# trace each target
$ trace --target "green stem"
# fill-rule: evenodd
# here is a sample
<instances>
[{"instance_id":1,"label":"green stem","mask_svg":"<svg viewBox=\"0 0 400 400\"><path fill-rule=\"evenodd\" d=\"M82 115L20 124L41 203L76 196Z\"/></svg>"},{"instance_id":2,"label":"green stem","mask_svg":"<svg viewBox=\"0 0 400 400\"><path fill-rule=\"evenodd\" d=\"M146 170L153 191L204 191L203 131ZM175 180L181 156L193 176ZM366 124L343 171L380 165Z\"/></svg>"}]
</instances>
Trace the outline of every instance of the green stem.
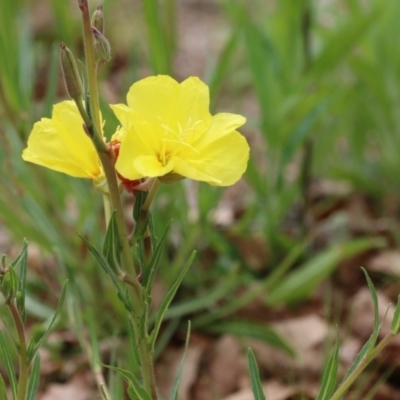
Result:
<instances>
[{"instance_id":1,"label":"green stem","mask_svg":"<svg viewBox=\"0 0 400 400\"><path fill-rule=\"evenodd\" d=\"M141 212L146 214L147 217L147 214L151 205L156 193L161 183L158 179L156 179L153 184L145 201L145 202L142 207Z\"/></svg>"},{"instance_id":2,"label":"green stem","mask_svg":"<svg viewBox=\"0 0 400 400\"><path fill-rule=\"evenodd\" d=\"M19 359L19 378L18 387L17 400L25 400L26 396L28 381L28 373L29 365L27 357L27 348L25 336L24 327L21 318L15 305L12 300L8 305L10 311L15 325L18 337L19 343L18 355Z\"/></svg>"},{"instance_id":3,"label":"green stem","mask_svg":"<svg viewBox=\"0 0 400 400\"><path fill-rule=\"evenodd\" d=\"M86 70L89 90L90 110L90 116L93 122L93 128L84 118L86 126L92 135L93 142L96 147L105 175L107 181L112 209L115 213L115 219L121 245L121 259L123 268L129 272L134 271L138 277L140 271L136 270L131 252L116 175L113 151L104 143L101 131L100 115L98 95L96 63L94 52L91 22L87 0L77 0L82 13L84 42L86 58ZM146 330L140 330L140 319L147 310L143 302L142 287L138 281L130 278L129 283L134 289L130 292L133 310L134 315L131 316L133 326L138 342L139 351L142 373L145 389L151 396L153 400L157 400L152 355L147 343ZM80 110L82 114L82 106Z\"/></svg>"},{"instance_id":4,"label":"green stem","mask_svg":"<svg viewBox=\"0 0 400 400\"><path fill-rule=\"evenodd\" d=\"M145 225L146 229L145 234L143 240L143 248L145 256L146 263L148 264L151 259L153 250L151 234L150 229L147 223L148 216L150 207L154 199L156 193L161 183L157 178L153 183L144 204L143 205L140 212L140 217L139 224L141 230Z\"/></svg>"},{"instance_id":5,"label":"green stem","mask_svg":"<svg viewBox=\"0 0 400 400\"><path fill-rule=\"evenodd\" d=\"M108 194L103 194L103 199L104 211L106 224L107 228L111 217L111 206L110 195Z\"/></svg>"},{"instance_id":6,"label":"green stem","mask_svg":"<svg viewBox=\"0 0 400 400\"><path fill-rule=\"evenodd\" d=\"M370 353L365 356L354 370L340 386L332 396L329 400L340 400L361 373L376 356L383 350L396 335L390 332Z\"/></svg>"},{"instance_id":7,"label":"green stem","mask_svg":"<svg viewBox=\"0 0 400 400\"><path fill-rule=\"evenodd\" d=\"M83 28L83 35L85 51L85 58L87 77L88 82L91 117L93 118L94 124L98 132L101 132L99 97L97 82L96 65L97 67L93 44L93 38L91 22L91 17L89 12L89 8L87 0L78 0L79 6L82 12ZM102 137L96 138L102 141Z\"/></svg>"},{"instance_id":8,"label":"green stem","mask_svg":"<svg viewBox=\"0 0 400 400\"><path fill-rule=\"evenodd\" d=\"M151 395L151 400L157 400L156 384L155 379L153 364L153 354L149 347L147 333L144 338L140 331L139 320L133 315L129 315L135 332L135 337L139 338L139 342L138 346L139 354L141 365L143 381L144 387L147 393Z\"/></svg>"},{"instance_id":9,"label":"green stem","mask_svg":"<svg viewBox=\"0 0 400 400\"><path fill-rule=\"evenodd\" d=\"M123 266L130 274L133 270L137 276L141 272L135 269L135 267L132 256L128 237L119 190L114 165L113 155L110 150L108 153L98 153L106 178L110 195L111 204L115 214L116 223L118 228L119 238L122 246L121 253ZM137 295L137 307L135 312L142 308L141 294L142 288L138 281L134 288Z\"/></svg>"}]
</instances>

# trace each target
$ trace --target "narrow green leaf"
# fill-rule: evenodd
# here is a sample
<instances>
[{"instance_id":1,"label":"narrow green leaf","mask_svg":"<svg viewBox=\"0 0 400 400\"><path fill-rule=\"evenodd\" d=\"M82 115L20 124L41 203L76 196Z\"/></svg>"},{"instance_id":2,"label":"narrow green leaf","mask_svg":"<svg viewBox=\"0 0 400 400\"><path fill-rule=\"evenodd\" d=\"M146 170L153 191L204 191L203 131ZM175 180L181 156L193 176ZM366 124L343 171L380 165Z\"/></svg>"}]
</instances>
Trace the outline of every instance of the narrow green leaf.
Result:
<instances>
[{"instance_id":1,"label":"narrow green leaf","mask_svg":"<svg viewBox=\"0 0 400 400\"><path fill-rule=\"evenodd\" d=\"M101 358L99 345L93 313L90 308L85 310L84 318L85 318L89 333L90 346L91 350L91 360L88 360L92 363L92 368L95 372L99 372L100 367L99 366L99 362L101 362Z\"/></svg>"},{"instance_id":2,"label":"narrow green leaf","mask_svg":"<svg viewBox=\"0 0 400 400\"><path fill-rule=\"evenodd\" d=\"M22 251L16 260L12 264L15 269L19 263L20 268L18 284L16 300L17 306L18 311L24 323L26 319L25 306L26 280L27 270L27 255L28 243L26 239L24 239Z\"/></svg>"},{"instance_id":3,"label":"narrow green leaf","mask_svg":"<svg viewBox=\"0 0 400 400\"><path fill-rule=\"evenodd\" d=\"M346 380L351 373L356 369L360 362L366 355L370 346L370 344L373 340L373 335L371 335L367 342L363 346L345 375L341 382L341 384L346 381Z\"/></svg>"},{"instance_id":4,"label":"narrow green leaf","mask_svg":"<svg viewBox=\"0 0 400 400\"><path fill-rule=\"evenodd\" d=\"M196 251L193 251L188 261L184 267L174 283L169 290L160 306L153 330L151 333L149 340L150 340L150 348L154 349L155 342L165 314L180 285L187 271L193 262L196 255Z\"/></svg>"},{"instance_id":5,"label":"narrow green leaf","mask_svg":"<svg viewBox=\"0 0 400 400\"><path fill-rule=\"evenodd\" d=\"M128 312L133 312L129 297L126 292L123 292L119 284L118 280L117 280L113 271L105 257L101 254L84 238L80 236L85 243L88 248L95 257L99 264L110 277L117 291L118 297L125 307Z\"/></svg>"},{"instance_id":6,"label":"narrow green leaf","mask_svg":"<svg viewBox=\"0 0 400 400\"><path fill-rule=\"evenodd\" d=\"M36 398L37 393L39 385L40 375L40 353L36 353L36 354L33 361L33 365L30 373L27 391L27 396L26 400L35 400Z\"/></svg>"},{"instance_id":7,"label":"narrow green leaf","mask_svg":"<svg viewBox=\"0 0 400 400\"><path fill-rule=\"evenodd\" d=\"M228 70L231 65L231 61L237 47L239 37L241 33L241 30L235 29L225 44L220 56L217 64L210 79L209 85L210 95L210 106L211 110L214 107L218 94L223 82L227 75Z\"/></svg>"},{"instance_id":8,"label":"narrow green leaf","mask_svg":"<svg viewBox=\"0 0 400 400\"><path fill-rule=\"evenodd\" d=\"M366 353L367 354L375 347L376 341L378 337L379 331L379 319L378 300L375 288L367 272L364 268L361 268L363 271L365 275L371 295L373 301L374 313L373 333L372 334L371 339L369 342L369 346Z\"/></svg>"},{"instance_id":9,"label":"narrow green leaf","mask_svg":"<svg viewBox=\"0 0 400 400\"><path fill-rule=\"evenodd\" d=\"M324 279L337 267L338 263L347 258L371 248L382 247L386 243L380 238L369 238L367 239L360 239L345 243L342 243L331 247L316 256L286 276L286 278L276 285L267 296L266 301L269 305L274 305L288 303L300 300L309 296L317 285Z\"/></svg>"},{"instance_id":10,"label":"narrow green leaf","mask_svg":"<svg viewBox=\"0 0 400 400\"><path fill-rule=\"evenodd\" d=\"M100 363L99 364L106 368L117 372L127 380L129 385L131 389L130 391L134 397L130 397L134 400L151 400L150 395L146 393L145 389L141 385L135 375L129 371L122 368L104 364Z\"/></svg>"},{"instance_id":11,"label":"narrow green leaf","mask_svg":"<svg viewBox=\"0 0 400 400\"><path fill-rule=\"evenodd\" d=\"M169 74L171 69L170 60L171 55L168 52L168 47L166 42L167 36L166 32L161 21L160 13L162 8L159 5L157 0L142 0L142 4L145 20L147 26L149 41L152 69L155 74Z\"/></svg>"},{"instance_id":12,"label":"narrow green leaf","mask_svg":"<svg viewBox=\"0 0 400 400\"><path fill-rule=\"evenodd\" d=\"M158 269L164 242L171 223L171 220L167 226L162 235L155 248L151 259L149 263L146 267L143 272L143 281L142 285L146 288L148 294L150 295L155 277Z\"/></svg>"},{"instance_id":13,"label":"narrow green leaf","mask_svg":"<svg viewBox=\"0 0 400 400\"><path fill-rule=\"evenodd\" d=\"M15 298L17 294L18 286L18 278L14 268L11 264L10 266L9 264L8 271L5 275L0 276L0 281L1 287L0 285L1 292L5 298L6 299L6 303L14 302Z\"/></svg>"},{"instance_id":14,"label":"narrow green leaf","mask_svg":"<svg viewBox=\"0 0 400 400\"><path fill-rule=\"evenodd\" d=\"M220 283L214 288L207 290L198 297L185 299L185 300L170 307L163 318L164 320L178 318L191 313L206 309L207 307L211 306L228 295L233 292L236 287L240 285L238 277L236 273L233 273L226 277L226 281Z\"/></svg>"},{"instance_id":15,"label":"narrow green leaf","mask_svg":"<svg viewBox=\"0 0 400 400\"><path fill-rule=\"evenodd\" d=\"M397 305L396 307L391 325L391 331L393 334L397 334L400 333L400 296L399 294L398 299Z\"/></svg>"},{"instance_id":16,"label":"narrow green leaf","mask_svg":"<svg viewBox=\"0 0 400 400\"><path fill-rule=\"evenodd\" d=\"M312 132L314 126L319 119L327 110L332 101L331 97L323 99L317 99L316 103L298 124L295 129L290 135L287 140L282 151L282 160L280 168L283 171L288 163L292 160L295 153L309 136Z\"/></svg>"},{"instance_id":17,"label":"narrow green leaf","mask_svg":"<svg viewBox=\"0 0 400 400\"><path fill-rule=\"evenodd\" d=\"M340 63L358 41L373 25L377 20L378 9L376 9L367 15L362 15L357 18L352 18L345 27L334 32L332 36L325 43L323 51L314 59L312 71L314 80L324 74L325 74Z\"/></svg>"},{"instance_id":18,"label":"narrow green leaf","mask_svg":"<svg viewBox=\"0 0 400 400\"><path fill-rule=\"evenodd\" d=\"M253 78L253 85L261 110L262 119L261 123L263 131L269 134L267 138L268 143L274 143L275 139L269 132L270 123L267 116L275 115L270 112L274 108L273 89L271 86L277 78L276 73L280 68L281 61L279 56L270 39L264 32L248 19L248 22L244 24L246 43L246 48Z\"/></svg>"},{"instance_id":19,"label":"narrow green leaf","mask_svg":"<svg viewBox=\"0 0 400 400\"><path fill-rule=\"evenodd\" d=\"M0 399L8 400L7 394L6 392L6 388L4 380L1 374L0 375Z\"/></svg>"},{"instance_id":20,"label":"narrow green leaf","mask_svg":"<svg viewBox=\"0 0 400 400\"><path fill-rule=\"evenodd\" d=\"M267 326L255 323L242 321L232 321L228 322L220 321L204 328L207 332L223 334L228 333L240 337L246 337L264 341L264 342L284 351L291 356L295 356L295 351L291 345L282 338L272 329Z\"/></svg>"},{"instance_id":21,"label":"narrow green leaf","mask_svg":"<svg viewBox=\"0 0 400 400\"><path fill-rule=\"evenodd\" d=\"M178 369L178 372L175 378L174 385L171 393L170 400L178 400L178 392L182 374L185 358L189 343L191 329L191 325L189 320L188 322L188 328L186 337L184 353Z\"/></svg>"},{"instance_id":22,"label":"narrow green leaf","mask_svg":"<svg viewBox=\"0 0 400 400\"><path fill-rule=\"evenodd\" d=\"M337 337L333 351L329 358L324 370L324 373L320 390L318 396L316 400L329 400L335 389L337 378L338 367L339 351L339 338Z\"/></svg>"},{"instance_id":23,"label":"narrow green leaf","mask_svg":"<svg viewBox=\"0 0 400 400\"><path fill-rule=\"evenodd\" d=\"M17 384L18 386L16 375L14 370L14 366L12 362L12 358L7 345L3 332L0 329L0 348L2 355L2 359L5 365L12 392L13 398L15 400L17 397Z\"/></svg>"},{"instance_id":24,"label":"narrow green leaf","mask_svg":"<svg viewBox=\"0 0 400 400\"><path fill-rule=\"evenodd\" d=\"M33 358L40 347L46 339L52 328L57 318L61 311L62 307L63 306L66 294L68 285L68 279L64 284L62 291L61 296L54 314L45 332L44 333L35 345L28 354L27 356L28 358L28 362L31 362L32 358Z\"/></svg>"},{"instance_id":25,"label":"narrow green leaf","mask_svg":"<svg viewBox=\"0 0 400 400\"><path fill-rule=\"evenodd\" d=\"M142 207L145 202L148 195L148 192L142 191L138 191L136 194L135 201L133 209L133 213L132 215L135 222L138 223L139 220L140 222L141 211Z\"/></svg>"},{"instance_id":26,"label":"narrow green leaf","mask_svg":"<svg viewBox=\"0 0 400 400\"><path fill-rule=\"evenodd\" d=\"M261 381L260 379L258 367L254 354L250 348L249 348L247 353L248 359L249 369L252 387L252 389L254 396L254 400L266 400L266 397L263 391Z\"/></svg>"},{"instance_id":27,"label":"narrow green leaf","mask_svg":"<svg viewBox=\"0 0 400 400\"><path fill-rule=\"evenodd\" d=\"M120 254L122 247L119 236L118 231L118 225L117 227L115 212L113 212L109 222L106 235L103 246L103 254L108 263L108 264L113 271L118 274L120 270Z\"/></svg>"},{"instance_id":28,"label":"narrow green leaf","mask_svg":"<svg viewBox=\"0 0 400 400\"><path fill-rule=\"evenodd\" d=\"M137 365L140 365L140 358L138 344L140 339L136 337L134 329L131 321L129 318L128 323L128 330L131 347L134 355L135 360ZM131 315L132 318L137 318L133 315Z\"/></svg>"},{"instance_id":29,"label":"narrow green leaf","mask_svg":"<svg viewBox=\"0 0 400 400\"><path fill-rule=\"evenodd\" d=\"M99 389L100 393L104 400L110 400L110 399L107 392L106 393L106 388L105 383L101 383L99 387ZM122 398L122 394L120 397Z\"/></svg>"}]
</instances>

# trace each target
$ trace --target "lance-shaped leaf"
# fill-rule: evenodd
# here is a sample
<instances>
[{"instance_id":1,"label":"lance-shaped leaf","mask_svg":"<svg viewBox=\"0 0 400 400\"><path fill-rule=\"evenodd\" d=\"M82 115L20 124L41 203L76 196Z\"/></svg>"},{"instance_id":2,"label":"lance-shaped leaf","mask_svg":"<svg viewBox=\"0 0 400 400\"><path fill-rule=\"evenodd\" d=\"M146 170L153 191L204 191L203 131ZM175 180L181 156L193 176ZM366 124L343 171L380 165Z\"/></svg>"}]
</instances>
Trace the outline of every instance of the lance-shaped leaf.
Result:
<instances>
[{"instance_id":1,"label":"lance-shaped leaf","mask_svg":"<svg viewBox=\"0 0 400 400\"><path fill-rule=\"evenodd\" d=\"M155 323L155 325L149 339L150 341L150 348L154 349L155 342L162 322L164 316L181 283L187 271L194 260L196 253L197 252L193 251L188 261L182 270L180 274L174 283L169 290L161 304L158 313Z\"/></svg>"},{"instance_id":2,"label":"lance-shaped leaf","mask_svg":"<svg viewBox=\"0 0 400 400\"><path fill-rule=\"evenodd\" d=\"M114 371L118 373L125 378L129 385L128 390L129 397L133 400L151 400L150 396L143 387L140 383L136 376L131 372L122 368L103 364L99 363L104 367Z\"/></svg>"},{"instance_id":3,"label":"lance-shaped leaf","mask_svg":"<svg viewBox=\"0 0 400 400\"><path fill-rule=\"evenodd\" d=\"M8 400L7 394L6 391L5 383L3 378L1 374L0 375L0 399Z\"/></svg>"},{"instance_id":4,"label":"lance-shaped leaf","mask_svg":"<svg viewBox=\"0 0 400 400\"><path fill-rule=\"evenodd\" d=\"M316 400L329 400L335 389L336 384L338 367L339 351L339 338L337 337L333 351L328 360L325 367L321 387L318 396Z\"/></svg>"},{"instance_id":5,"label":"lance-shaped leaf","mask_svg":"<svg viewBox=\"0 0 400 400\"><path fill-rule=\"evenodd\" d=\"M115 212L113 212L108 225L106 236L104 241L103 250L103 254L108 263L109 267L118 275L120 270L120 254L122 247L119 235Z\"/></svg>"},{"instance_id":6,"label":"lance-shaped leaf","mask_svg":"<svg viewBox=\"0 0 400 400\"><path fill-rule=\"evenodd\" d=\"M188 328L186 337L184 353L178 369L178 372L175 378L174 384L170 398L170 400L178 400L178 391L181 379L184 363L187 350L189 342L191 328L190 321L188 321Z\"/></svg>"},{"instance_id":7,"label":"lance-shaped leaf","mask_svg":"<svg viewBox=\"0 0 400 400\"><path fill-rule=\"evenodd\" d=\"M150 296L154 280L156 274L159 266L161 255L162 250L165 239L171 223L170 221L167 226L163 234L158 242L151 259L149 263L146 267L143 272L143 286L146 287L147 292Z\"/></svg>"},{"instance_id":8,"label":"lance-shaped leaf","mask_svg":"<svg viewBox=\"0 0 400 400\"><path fill-rule=\"evenodd\" d=\"M41 337L35 344L31 341L28 347L28 355L27 353L28 362L32 362L31 361L40 347L46 339L52 328L57 318L61 311L65 299L67 288L68 281L67 280L64 284L59 302L58 303L56 310L46 330Z\"/></svg>"},{"instance_id":9,"label":"lance-shaped leaf","mask_svg":"<svg viewBox=\"0 0 400 400\"><path fill-rule=\"evenodd\" d=\"M373 330L372 335L369 341L369 345L367 350L367 354L375 347L376 341L377 340L380 328L379 325L379 320L378 299L377 294L374 286L367 272L364 268L361 268L363 271L365 275L371 295L373 301L374 317Z\"/></svg>"},{"instance_id":10,"label":"lance-shaped leaf","mask_svg":"<svg viewBox=\"0 0 400 400\"><path fill-rule=\"evenodd\" d=\"M26 239L24 239L22 251L17 258L12 264L15 269L19 263L20 268L16 299L17 307L19 313L23 322L26 320L25 305L26 282L27 268L27 253L28 243Z\"/></svg>"},{"instance_id":11,"label":"lance-shaped leaf","mask_svg":"<svg viewBox=\"0 0 400 400\"><path fill-rule=\"evenodd\" d=\"M262 386L260 379L259 372L256 360L254 356L254 354L250 348L249 348L247 353L248 357L249 370L250 374L251 381L253 394L254 396L254 400L266 400L266 396L265 396L263 391Z\"/></svg>"},{"instance_id":12,"label":"lance-shaped leaf","mask_svg":"<svg viewBox=\"0 0 400 400\"><path fill-rule=\"evenodd\" d=\"M133 312L133 310L129 297L128 293L123 291L122 290L117 279L113 270L109 264L106 258L93 247L86 239L81 236L81 238L85 243L88 248L95 257L99 264L105 271L110 277L117 291L117 294L120 300L124 305L128 312Z\"/></svg>"},{"instance_id":13,"label":"lance-shaped leaf","mask_svg":"<svg viewBox=\"0 0 400 400\"><path fill-rule=\"evenodd\" d=\"M253 322L239 321L220 321L220 322L211 324L204 329L208 332L223 334L231 334L240 337L246 337L264 341L264 342L284 351L291 356L295 356L295 351L291 345L282 338L272 329L265 325L258 324Z\"/></svg>"},{"instance_id":14,"label":"lance-shaped leaf","mask_svg":"<svg viewBox=\"0 0 400 400\"><path fill-rule=\"evenodd\" d=\"M26 400L35 400L36 398L37 393L39 385L40 373L40 353L36 353L35 357L34 358L32 369L30 373L28 384L27 392L27 396Z\"/></svg>"},{"instance_id":15,"label":"lance-shaped leaf","mask_svg":"<svg viewBox=\"0 0 400 400\"><path fill-rule=\"evenodd\" d=\"M17 386L18 384L16 376L14 369L14 366L12 361L12 357L9 351L9 348L5 339L4 335L0 329L0 351L2 355L1 359L2 359L5 365L8 377L10 384L13 397L13 399L17 399Z\"/></svg>"}]
</instances>

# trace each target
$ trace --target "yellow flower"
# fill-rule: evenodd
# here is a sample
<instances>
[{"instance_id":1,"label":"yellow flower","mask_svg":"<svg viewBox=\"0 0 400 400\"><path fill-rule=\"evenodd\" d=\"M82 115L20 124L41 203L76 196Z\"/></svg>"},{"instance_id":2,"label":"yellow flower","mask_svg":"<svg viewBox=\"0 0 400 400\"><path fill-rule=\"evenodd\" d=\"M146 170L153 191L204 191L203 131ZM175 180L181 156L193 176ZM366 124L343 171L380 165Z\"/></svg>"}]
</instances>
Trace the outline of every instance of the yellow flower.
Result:
<instances>
[{"instance_id":1,"label":"yellow flower","mask_svg":"<svg viewBox=\"0 0 400 400\"><path fill-rule=\"evenodd\" d=\"M228 186L238 181L246 169L249 155L249 147L247 141L236 129L245 123L246 119L239 115L222 113L212 116L209 111L209 94L208 87L196 77L190 77L180 84L167 75L146 78L131 85L127 98L128 106L121 104L111 106L123 127L124 134L116 166L117 171L124 177L132 180L148 177L158 177L162 181L171 181L185 177L219 186Z\"/></svg>"},{"instance_id":2,"label":"yellow flower","mask_svg":"<svg viewBox=\"0 0 400 400\"><path fill-rule=\"evenodd\" d=\"M82 118L74 102L72 101L64 101L53 106L52 119L47 118L43 118L35 124L29 137L27 147L22 154L22 159L74 177L94 179L95 183L100 183L103 179L103 171L100 165L96 150L91 140L84 131Z\"/></svg>"}]
</instances>

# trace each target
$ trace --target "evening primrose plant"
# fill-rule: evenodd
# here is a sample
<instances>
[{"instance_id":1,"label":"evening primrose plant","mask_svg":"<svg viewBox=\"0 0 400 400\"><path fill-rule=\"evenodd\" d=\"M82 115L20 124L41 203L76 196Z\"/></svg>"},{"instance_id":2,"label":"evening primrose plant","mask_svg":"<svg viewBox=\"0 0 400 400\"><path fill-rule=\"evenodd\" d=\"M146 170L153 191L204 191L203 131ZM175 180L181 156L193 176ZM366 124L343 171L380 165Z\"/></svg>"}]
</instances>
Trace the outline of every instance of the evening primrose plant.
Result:
<instances>
[{"instance_id":1,"label":"evening primrose plant","mask_svg":"<svg viewBox=\"0 0 400 400\"><path fill-rule=\"evenodd\" d=\"M121 125L111 135L107 135L107 121L103 121L100 111L97 81L98 68L110 58L110 47L104 33L103 17L101 7L97 9L91 19L87 0L79 0L78 4L82 14L85 61L82 79L74 56L65 44L60 44L60 58L66 89L71 99L54 105L51 118L43 118L35 123L22 156L23 160L78 178L92 179L94 187L103 195L107 229L102 250L96 249L88 239L83 239L98 262L109 276L125 309L131 330L134 354L140 374L139 380L134 373L111 366L107 366L121 373L129 381L128 394L133 399L158 399L153 364L154 348L163 317L194 257L194 252L169 290L161 304L156 321L150 327L149 322L152 287L158 267L163 238L153 245L153 223L149 210L159 186L164 183L169 184L187 178L218 186L229 186L238 181L245 172L249 156L249 147L245 138L237 131L246 121L244 116L226 113L211 115L209 108L209 89L199 78L191 77L180 83L166 75L148 77L134 83L128 91L127 104L110 105ZM23 326L14 311L19 338L20 371L18 387L13 393L15 398L25 399L27 391L31 395L28 372L32 358L25 346ZM128 233L121 196L124 190L135 199L133 208L134 230ZM110 392L100 370L96 372L96 380L103 399L110 399ZM13 268L4 267L2 271L7 280L17 281ZM15 289L7 302L12 305L15 299Z\"/></svg>"}]
</instances>

